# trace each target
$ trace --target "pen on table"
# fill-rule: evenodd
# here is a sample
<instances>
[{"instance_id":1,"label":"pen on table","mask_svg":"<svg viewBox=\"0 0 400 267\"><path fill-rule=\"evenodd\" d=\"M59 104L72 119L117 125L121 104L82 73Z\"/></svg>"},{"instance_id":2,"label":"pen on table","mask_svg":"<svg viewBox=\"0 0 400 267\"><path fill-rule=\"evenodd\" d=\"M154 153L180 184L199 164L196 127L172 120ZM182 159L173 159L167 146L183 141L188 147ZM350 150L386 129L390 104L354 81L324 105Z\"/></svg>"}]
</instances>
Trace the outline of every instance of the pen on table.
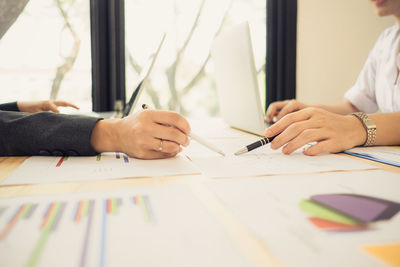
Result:
<instances>
[{"instance_id":1,"label":"pen on table","mask_svg":"<svg viewBox=\"0 0 400 267\"><path fill-rule=\"evenodd\" d=\"M271 137L266 137L255 142L251 144L250 144L234 153L236 155L240 155L246 153L255 149L259 147L267 144L273 141L273 139L278 135Z\"/></svg>"},{"instance_id":2,"label":"pen on table","mask_svg":"<svg viewBox=\"0 0 400 267\"><path fill-rule=\"evenodd\" d=\"M211 150L220 154L223 156L225 156L225 153L221 150L216 147L202 138L192 132L188 134L189 137L194 140ZM149 107L147 104L143 104L142 107L144 109L149 109Z\"/></svg>"}]
</instances>

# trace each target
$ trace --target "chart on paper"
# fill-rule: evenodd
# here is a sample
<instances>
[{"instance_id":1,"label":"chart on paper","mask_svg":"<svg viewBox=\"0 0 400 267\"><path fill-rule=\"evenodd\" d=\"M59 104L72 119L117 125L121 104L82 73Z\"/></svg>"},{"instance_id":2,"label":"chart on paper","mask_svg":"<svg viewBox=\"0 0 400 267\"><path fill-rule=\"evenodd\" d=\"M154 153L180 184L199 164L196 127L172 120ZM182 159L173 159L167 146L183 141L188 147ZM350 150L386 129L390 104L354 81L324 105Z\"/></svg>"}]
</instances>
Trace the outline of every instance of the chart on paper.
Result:
<instances>
[{"instance_id":1,"label":"chart on paper","mask_svg":"<svg viewBox=\"0 0 400 267\"><path fill-rule=\"evenodd\" d=\"M384 266L373 253L385 256L385 261L390 262L399 255L400 233L400 214L399 209L400 197L398 189L400 185L399 175L375 170L349 173L343 172L302 176L280 176L251 179L232 179L210 180L206 182L208 186L227 207L231 209L236 218L242 222L267 245L270 250L284 266ZM335 208L335 216L326 217L327 213L312 207L305 207L303 201L308 199L317 200ZM364 222L354 224L356 217L364 218ZM352 216L343 217L345 211ZM374 217L365 218L366 213ZM337 213L341 209L341 218ZM373 247L368 251L367 247ZM397 249L397 253L391 253Z\"/></svg>"},{"instance_id":2,"label":"chart on paper","mask_svg":"<svg viewBox=\"0 0 400 267\"><path fill-rule=\"evenodd\" d=\"M161 188L144 188L119 192L83 194L52 197L30 197L0 200L0 266L131 266L162 266L167 262L173 266L249 266L247 261L223 229L188 189L180 186L168 186Z\"/></svg>"},{"instance_id":3,"label":"chart on paper","mask_svg":"<svg viewBox=\"0 0 400 267\"><path fill-rule=\"evenodd\" d=\"M134 158L129 158L126 154L118 153L105 153L90 157L31 157L25 160L23 164L1 183L2 185L21 184L55 183L60 182L86 181L108 179L135 177L154 177L175 175L194 174L199 173L198 169L184 156L179 155L173 158L154 160L142 160Z\"/></svg>"}]
</instances>

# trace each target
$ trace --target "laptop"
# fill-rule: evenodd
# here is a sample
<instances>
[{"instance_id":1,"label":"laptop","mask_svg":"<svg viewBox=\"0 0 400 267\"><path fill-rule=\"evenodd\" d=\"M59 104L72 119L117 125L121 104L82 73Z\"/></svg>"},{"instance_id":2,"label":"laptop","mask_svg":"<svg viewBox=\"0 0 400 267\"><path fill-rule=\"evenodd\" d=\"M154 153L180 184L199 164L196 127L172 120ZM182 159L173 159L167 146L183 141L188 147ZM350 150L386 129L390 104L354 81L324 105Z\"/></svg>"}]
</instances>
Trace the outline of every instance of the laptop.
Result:
<instances>
[{"instance_id":1,"label":"laptop","mask_svg":"<svg viewBox=\"0 0 400 267\"><path fill-rule=\"evenodd\" d=\"M157 59L158 55L165 40L166 34L164 33L160 42L153 56L153 58L149 66L142 69L141 74L140 73L141 80L136 88L133 92L129 101L126 105L123 111L122 116L123 117L125 117L133 113L138 102L141 94L146 85L146 84Z\"/></svg>"},{"instance_id":2,"label":"laptop","mask_svg":"<svg viewBox=\"0 0 400 267\"><path fill-rule=\"evenodd\" d=\"M124 109L115 107L116 111L98 112L83 112L72 110L64 112L70 114L77 114L96 117L101 117L106 119L111 118L118 118L125 117L133 113L138 102L141 94L146 85L148 78L151 73L157 59L159 53L162 47L165 40L166 34L164 33L160 42L156 50L152 56L151 61L149 59L149 64L146 65L142 70L140 74L140 81L136 88L133 92L129 100ZM118 111L119 108L122 111Z\"/></svg>"},{"instance_id":3,"label":"laptop","mask_svg":"<svg viewBox=\"0 0 400 267\"><path fill-rule=\"evenodd\" d=\"M211 53L214 64L215 71L216 85L219 105L222 117L228 125L234 128L258 135L263 136L265 128L269 126L264 120L265 113L262 108L255 64L249 26L248 21L232 27L230 30L223 32L215 38L211 49Z\"/></svg>"}]
</instances>

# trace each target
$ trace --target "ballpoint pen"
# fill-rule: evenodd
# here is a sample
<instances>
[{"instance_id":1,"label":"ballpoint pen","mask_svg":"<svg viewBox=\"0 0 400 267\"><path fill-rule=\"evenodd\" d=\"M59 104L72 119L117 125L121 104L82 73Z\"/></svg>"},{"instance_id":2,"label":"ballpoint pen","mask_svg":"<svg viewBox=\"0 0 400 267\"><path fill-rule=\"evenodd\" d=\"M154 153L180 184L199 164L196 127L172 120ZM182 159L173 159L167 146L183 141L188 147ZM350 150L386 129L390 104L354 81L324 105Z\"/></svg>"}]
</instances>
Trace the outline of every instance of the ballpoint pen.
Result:
<instances>
[{"instance_id":1,"label":"ballpoint pen","mask_svg":"<svg viewBox=\"0 0 400 267\"><path fill-rule=\"evenodd\" d=\"M192 132L188 134L189 137L194 140L211 150L220 154L223 156L225 156L225 153L221 150L213 145L202 138L200 137L196 134ZM142 107L144 109L149 109L149 107L147 104L143 104Z\"/></svg>"},{"instance_id":2,"label":"ballpoint pen","mask_svg":"<svg viewBox=\"0 0 400 267\"><path fill-rule=\"evenodd\" d=\"M273 141L273 139L278 135L271 137L266 137L255 142L251 144L250 144L234 153L236 155L240 155L246 153L259 147L267 144Z\"/></svg>"}]
</instances>

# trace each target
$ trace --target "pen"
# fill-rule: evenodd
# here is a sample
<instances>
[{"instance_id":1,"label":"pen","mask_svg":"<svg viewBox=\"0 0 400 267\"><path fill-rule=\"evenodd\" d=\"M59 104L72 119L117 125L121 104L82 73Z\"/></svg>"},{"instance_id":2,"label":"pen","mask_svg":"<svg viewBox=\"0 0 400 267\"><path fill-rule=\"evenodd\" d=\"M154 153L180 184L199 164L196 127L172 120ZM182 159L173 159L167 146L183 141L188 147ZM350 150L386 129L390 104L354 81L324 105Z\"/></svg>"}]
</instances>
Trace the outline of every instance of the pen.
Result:
<instances>
[{"instance_id":1,"label":"pen","mask_svg":"<svg viewBox=\"0 0 400 267\"><path fill-rule=\"evenodd\" d=\"M216 147L202 138L192 132L187 135L192 139L211 150L220 154L223 156L225 156L225 153L221 150ZM143 104L142 107L144 109L149 109L149 107L147 104Z\"/></svg>"},{"instance_id":2,"label":"pen","mask_svg":"<svg viewBox=\"0 0 400 267\"><path fill-rule=\"evenodd\" d=\"M267 144L273 141L273 139L278 135L271 137L270 138L266 137L255 142L241 149L234 153L236 155L240 155L246 153L255 149L259 147Z\"/></svg>"}]
</instances>

